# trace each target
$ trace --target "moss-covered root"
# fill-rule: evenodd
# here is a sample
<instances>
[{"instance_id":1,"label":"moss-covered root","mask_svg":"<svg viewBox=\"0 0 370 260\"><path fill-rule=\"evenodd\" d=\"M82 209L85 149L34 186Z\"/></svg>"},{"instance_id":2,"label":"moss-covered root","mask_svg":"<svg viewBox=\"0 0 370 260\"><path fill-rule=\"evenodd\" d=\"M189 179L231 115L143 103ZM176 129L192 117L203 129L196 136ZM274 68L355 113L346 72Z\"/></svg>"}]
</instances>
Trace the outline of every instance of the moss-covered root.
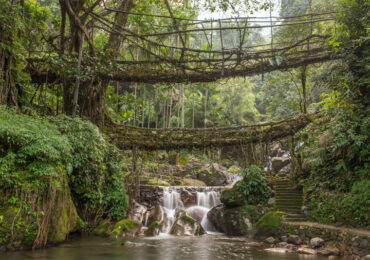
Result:
<instances>
[{"instance_id":1,"label":"moss-covered root","mask_svg":"<svg viewBox=\"0 0 370 260\"><path fill-rule=\"evenodd\" d=\"M263 237L273 235L277 235L279 231L280 224L284 213L279 211L273 211L267 213L260 218L256 224L253 231L254 235L261 237Z\"/></svg>"},{"instance_id":2,"label":"moss-covered root","mask_svg":"<svg viewBox=\"0 0 370 260\"><path fill-rule=\"evenodd\" d=\"M114 237L118 238L119 237L130 236L134 236L139 234L141 229L141 225L138 223L130 219L123 219L115 224L114 228L110 233L111 236Z\"/></svg>"}]
</instances>

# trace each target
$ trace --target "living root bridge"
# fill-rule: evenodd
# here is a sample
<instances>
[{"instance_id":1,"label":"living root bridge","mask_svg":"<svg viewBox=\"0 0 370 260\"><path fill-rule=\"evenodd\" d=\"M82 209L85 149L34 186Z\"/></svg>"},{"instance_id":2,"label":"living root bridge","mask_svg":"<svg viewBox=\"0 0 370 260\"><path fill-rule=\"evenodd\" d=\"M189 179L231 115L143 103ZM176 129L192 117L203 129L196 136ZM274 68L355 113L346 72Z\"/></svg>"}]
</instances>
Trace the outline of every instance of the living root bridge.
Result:
<instances>
[{"instance_id":1,"label":"living root bridge","mask_svg":"<svg viewBox=\"0 0 370 260\"><path fill-rule=\"evenodd\" d=\"M280 139L285 137L294 135L319 116L318 112L311 114L303 114L294 118L289 118L282 121L264 123L253 125L247 125L231 127L196 129L149 129L116 125L111 124L104 127L104 131L113 143L114 143L121 149L130 149L134 147L149 150L154 150L188 148L216 147L233 146L250 143L265 143Z\"/></svg>"}]
</instances>

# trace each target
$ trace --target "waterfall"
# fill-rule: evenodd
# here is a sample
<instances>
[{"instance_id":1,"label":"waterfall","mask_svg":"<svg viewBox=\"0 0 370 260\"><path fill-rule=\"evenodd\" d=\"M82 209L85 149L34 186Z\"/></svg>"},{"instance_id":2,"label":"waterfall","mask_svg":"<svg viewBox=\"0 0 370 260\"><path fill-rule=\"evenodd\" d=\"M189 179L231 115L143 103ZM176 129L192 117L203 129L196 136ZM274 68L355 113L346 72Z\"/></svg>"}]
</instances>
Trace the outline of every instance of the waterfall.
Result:
<instances>
[{"instance_id":1,"label":"waterfall","mask_svg":"<svg viewBox=\"0 0 370 260\"><path fill-rule=\"evenodd\" d=\"M163 187L163 206L167 216L167 221L165 231L165 233L169 233L173 224L174 224L175 220L175 216L176 208L184 208L184 205L181 199L181 195L180 194L176 189L172 189L169 187Z\"/></svg>"},{"instance_id":2,"label":"waterfall","mask_svg":"<svg viewBox=\"0 0 370 260\"><path fill-rule=\"evenodd\" d=\"M170 233L171 228L175 221L175 213L177 208L181 208L185 210L189 216L200 222L203 228L207 231L216 231L213 225L208 221L207 214L211 208L221 203L219 198L221 194L218 187L218 191L214 190L210 187L201 188L201 190L193 190L193 195L195 192L195 204L185 208L184 204L181 198L181 189L187 189L187 187L181 187L163 187L163 207L167 216L166 224L166 228L164 230L165 233Z\"/></svg>"}]
</instances>

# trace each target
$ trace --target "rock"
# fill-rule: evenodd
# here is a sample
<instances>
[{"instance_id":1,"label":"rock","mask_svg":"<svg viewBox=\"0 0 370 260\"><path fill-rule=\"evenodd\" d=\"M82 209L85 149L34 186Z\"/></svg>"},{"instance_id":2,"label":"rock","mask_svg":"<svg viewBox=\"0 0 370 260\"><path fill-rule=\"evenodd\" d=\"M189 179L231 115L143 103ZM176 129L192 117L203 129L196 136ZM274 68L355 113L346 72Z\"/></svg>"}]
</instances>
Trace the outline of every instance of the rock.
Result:
<instances>
[{"instance_id":1,"label":"rock","mask_svg":"<svg viewBox=\"0 0 370 260\"><path fill-rule=\"evenodd\" d=\"M200 180L189 178L185 178L180 181L181 186L191 186L202 187L207 186L206 183Z\"/></svg>"},{"instance_id":2,"label":"rock","mask_svg":"<svg viewBox=\"0 0 370 260\"><path fill-rule=\"evenodd\" d=\"M158 235L160 231L161 232L165 231L167 228L167 215L164 209L161 205L157 205L156 207L152 208L149 214L148 221L147 226L148 224L148 229L143 233L148 236L153 236Z\"/></svg>"},{"instance_id":3,"label":"rock","mask_svg":"<svg viewBox=\"0 0 370 260\"><path fill-rule=\"evenodd\" d=\"M197 179L201 180L202 181L208 186L221 186L227 184L227 177L228 173L226 168L216 163L211 163L213 164L206 164L200 171L197 175Z\"/></svg>"},{"instance_id":4,"label":"rock","mask_svg":"<svg viewBox=\"0 0 370 260\"><path fill-rule=\"evenodd\" d=\"M180 194L181 199L185 207L189 207L189 206L197 204L196 203L196 194L193 193L185 189L181 189Z\"/></svg>"},{"instance_id":5,"label":"rock","mask_svg":"<svg viewBox=\"0 0 370 260\"><path fill-rule=\"evenodd\" d=\"M282 168L290 163L290 158L286 157L275 157L271 159L272 167L273 171L276 173L278 173Z\"/></svg>"},{"instance_id":6,"label":"rock","mask_svg":"<svg viewBox=\"0 0 370 260\"><path fill-rule=\"evenodd\" d=\"M175 221L171 228L170 233L170 234L178 236L196 236L205 234L205 232L199 222L187 215L185 211L181 209L177 209L175 215Z\"/></svg>"},{"instance_id":7,"label":"rock","mask_svg":"<svg viewBox=\"0 0 370 260\"><path fill-rule=\"evenodd\" d=\"M316 238L312 238L310 241L311 248L318 248L323 246L324 245L324 241L323 239L319 237L314 237Z\"/></svg>"},{"instance_id":8,"label":"rock","mask_svg":"<svg viewBox=\"0 0 370 260\"><path fill-rule=\"evenodd\" d=\"M135 236L139 234L140 234L141 228L141 224L134 221L130 219L123 219L115 224L114 228L110 233L110 235L116 238L120 237L131 236Z\"/></svg>"},{"instance_id":9,"label":"rock","mask_svg":"<svg viewBox=\"0 0 370 260\"><path fill-rule=\"evenodd\" d=\"M275 202L275 198L273 197L272 197L268 200L267 205L271 207L273 206Z\"/></svg>"},{"instance_id":10,"label":"rock","mask_svg":"<svg viewBox=\"0 0 370 260\"><path fill-rule=\"evenodd\" d=\"M359 246L359 247L363 249L367 249L368 247L368 241L365 237L363 240L362 238Z\"/></svg>"},{"instance_id":11,"label":"rock","mask_svg":"<svg viewBox=\"0 0 370 260\"><path fill-rule=\"evenodd\" d=\"M280 242L275 246L280 247L285 247L289 244L286 242Z\"/></svg>"},{"instance_id":12,"label":"rock","mask_svg":"<svg viewBox=\"0 0 370 260\"><path fill-rule=\"evenodd\" d=\"M279 229L282 217L284 214L281 212L277 211L273 211L267 213L259 219L255 226L254 231L255 235L261 237L274 236L278 234L279 233Z\"/></svg>"},{"instance_id":13,"label":"rock","mask_svg":"<svg viewBox=\"0 0 370 260\"><path fill-rule=\"evenodd\" d=\"M287 236L281 236L281 241L283 242L287 242Z\"/></svg>"},{"instance_id":14,"label":"rock","mask_svg":"<svg viewBox=\"0 0 370 260\"><path fill-rule=\"evenodd\" d=\"M127 218L132 220L138 223L142 223L144 219L144 216L147 211L147 208L134 200L133 201L127 214Z\"/></svg>"},{"instance_id":15,"label":"rock","mask_svg":"<svg viewBox=\"0 0 370 260\"><path fill-rule=\"evenodd\" d=\"M247 199L240 191L239 186L243 184L243 180L241 180L237 182L230 188L225 188L221 193L220 199L223 204L227 207L229 208L242 206L247 204Z\"/></svg>"},{"instance_id":16,"label":"rock","mask_svg":"<svg viewBox=\"0 0 370 260\"><path fill-rule=\"evenodd\" d=\"M270 244L273 244L275 242L275 238L271 237L269 237L265 239L266 242Z\"/></svg>"},{"instance_id":17,"label":"rock","mask_svg":"<svg viewBox=\"0 0 370 260\"><path fill-rule=\"evenodd\" d=\"M282 151L280 142L275 142L277 143L272 143L274 144L270 145L269 154L271 157L275 157L280 156L279 152Z\"/></svg>"},{"instance_id":18,"label":"rock","mask_svg":"<svg viewBox=\"0 0 370 260\"><path fill-rule=\"evenodd\" d=\"M290 250L293 251L297 251L298 249L298 247L292 244L287 244L285 247Z\"/></svg>"},{"instance_id":19,"label":"rock","mask_svg":"<svg viewBox=\"0 0 370 260\"><path fill-rule=\"evenodd\" d=\"M276 253L287 253L290 251L286 248L265 248L267 249L263 249L266 251Z\"/></svg>"},{"instance_id":20,"label":"rock","mask_svg":"<svg viewBox=\"0 0 370 260\"><path fill-rule=\"evenodd\" d=\"M306 247L302 247L298 249L297 252L301 254L314 255L316 255L317 251L316 253L316 250Z\"/></svg>"},{"instance_id":21,"label":"rock","mask_svg":"<svg viewBox=\"0 0 370 260\"><path fill-rule=\"evenodd\" d=\"M325 256L339 256L341 254L338 248L334 247L327 247L320 249L318 252L318 254Z\"/></svg>"},{"instance_id":22,"label":"rock","mask_svg":"<svg viewBox=\"0 0 370 260\"><path fill-rule=\"evenodd\" d=\"M294 244L295 245L301 245L302 243L302 241L300 237L296 235L291 235L287 238L287 242L290 243Z\"/></svg>"},{"instance_id":23,"label":"rock","mask_svg":"<svg viewBox=\"0 0 370 260\"><path fill-rule=\"evenodd\" d=\"M247 242L248 247L249 246L253 246L257 247L258 245L258 247L263 245L263 244L259 242L251 241L252 242Z\"/></svg>"},{"instance_id":24,"label":"rock","mask_svg":"<svg viewBox=\"0 0 370 260\"><path fill-rule=\"evenodd\" d=\"M187 207L186 211L188 215L197 221L201 222L205 214L207 214L208 211L209 210L203 207L197 206L193 206L188 208Z\"/></svg>"},{"instance_id":25,"label":"rock","mask_svg":"<svg viewBox=\"0 0 370 260\"><path fill-rule=\"evenodd\" d=\"M214 225L216 229L225 233L228 235L239 236L248 234L252 229L252 225L251 218L246 212L245 207L227 208L223 205L218 205L210 210L207 215L210 222Z\"/></svg>"},{"instance_id":26,"label":"rock","mask_svg":"<svg viewBox=\"0 0 370 260\"><path fill-rule=\"evenodd\" d=\"M95 235L100 236L108 236L111 228L111 222L107 220L104 220L100 222L98 226L94 229L92 233Z\"/></svg>"},{"instance_id":27,"label":"rock","mask_svg":"<svg viewBox=\"0 0 370 260\"><path fill-rule=\"evenodd\" d=\"M367 255L363 258L366 260L370 260L370 255Z\"/></svg>"},{"instance_id":28,"label":"rock","mask_svg":"<svg viewBox=\"0 0 370 260\"><path fill-rule=\"evenodd\" d=\"M277 175L281 177L283 177L288 176L291 172L291 164L289 161L289 164L288 164L278 171Z\"/></svg>"},{"instance_id":29,"label":"rock","mask_svg":"<svg viewBox=\"0 0 370 260\"><path fill-rule=\"evenodd\" d=\"M301 209L302 214L306 217L308 218L310 216L311 212L307 206L302 206Z\"/></svg>"}]
</instances>

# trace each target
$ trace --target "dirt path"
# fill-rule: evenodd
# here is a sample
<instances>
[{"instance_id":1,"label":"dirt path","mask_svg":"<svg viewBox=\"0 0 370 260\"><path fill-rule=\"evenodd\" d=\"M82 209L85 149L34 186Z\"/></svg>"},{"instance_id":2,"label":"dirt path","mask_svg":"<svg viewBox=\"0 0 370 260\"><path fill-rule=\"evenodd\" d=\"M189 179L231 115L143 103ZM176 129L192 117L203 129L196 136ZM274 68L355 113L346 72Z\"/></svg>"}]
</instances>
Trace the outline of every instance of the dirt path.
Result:
<instances>
[{"instance_id":1,"label":"dirt path","mask_svg":"<svg viewBox=\"0 0 370 260\"><path fill-rule=\"evenodd\" d=\"M288 224L295 225L305 226L321 228L328 229L344 231L353 233L359 235L364 235L370 237L370 230L368 229L357 229L353 228L339 227L331 225L323 224L312 222L287 222Z\"/></svg>"}]
</instances>

